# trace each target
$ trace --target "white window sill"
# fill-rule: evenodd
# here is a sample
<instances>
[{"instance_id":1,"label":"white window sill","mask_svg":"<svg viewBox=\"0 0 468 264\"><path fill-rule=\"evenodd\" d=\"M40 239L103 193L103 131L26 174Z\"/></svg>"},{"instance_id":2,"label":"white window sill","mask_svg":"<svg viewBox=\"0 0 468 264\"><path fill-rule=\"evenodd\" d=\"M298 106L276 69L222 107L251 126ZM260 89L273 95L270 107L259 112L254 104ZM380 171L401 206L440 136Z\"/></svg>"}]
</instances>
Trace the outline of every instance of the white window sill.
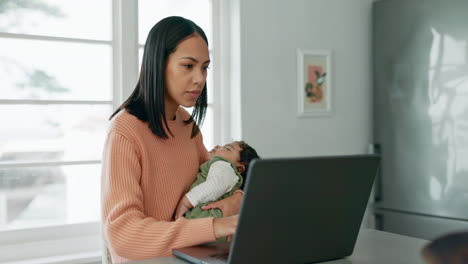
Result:
<instances>
[{"instance_id":1,"label":"white window sill","mask_svg":"<svg viewBox=\"0 0 468 264\"><path fill-rule=\"evenodd\" d=\"M101 263L102 259L102 251L96 251L94 252L90 252L75 254L66 255L50 257L43 258L39 258L27 260L15 261L13 262L9 261L8 264L80 264L97 263ZM3 262L2 264L7 262Z\"/></svg>"},{"instance_id":2,"label":"white window sill","mask_svg":"<svg viewBox=\"0 0 468 264\"><path fill-rule=\"evenodd\" d=\"M99 223L84 223L82 224L72 224L61 226L55 226L32 229L15 230L0 232L0 264L12 263L17 264L35 263L40 264L45 263L49 264L72 263L89 263L98 259L100 263L101 254L102 240L99 230Z\"/></svg>"}]
</instances>

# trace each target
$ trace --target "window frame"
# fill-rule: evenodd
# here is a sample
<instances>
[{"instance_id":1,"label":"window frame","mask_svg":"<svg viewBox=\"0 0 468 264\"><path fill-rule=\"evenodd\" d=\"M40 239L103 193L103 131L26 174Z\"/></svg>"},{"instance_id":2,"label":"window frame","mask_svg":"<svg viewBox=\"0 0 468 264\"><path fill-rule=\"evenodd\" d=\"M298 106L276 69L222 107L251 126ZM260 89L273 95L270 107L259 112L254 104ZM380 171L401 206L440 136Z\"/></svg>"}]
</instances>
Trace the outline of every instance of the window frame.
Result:
<instances>
[{"instance_id":1,"label":"window frame","mask_svg":"<svg viewBox=\"0 0 468 264\"><path fill-rule=\"evenodd\" d=\"M102 242L100 221L83 223L58 225L24 229L0 231L0 263L30 260L34 259L34 263L47 263L52 261L56 263L80 263L99 262L101 258L101 250ZM132 92L137 81L139 68L138 53L140 46L138 42L138 1L112 0L112 41L30 35L26 34L0 33L0 38L19 38L32 40L65 41L80 43L105 44L110 45L112 49L112 85L113 99L109 101L40 100L0 100L0 105L5 104L111 104L115 110ZM208 85L217 88L213 90L213 103L208 104L213 110L213 142L219 144L232 140L230 129L230 115L231 109L229 67L227 63L229 56L228 36L229 32L229 0L211 0L211 11L213 30L213 41L210 51L216 59L212 67L213 83ZM100 164L102 160L80 160L76 161L42 162L28 162L0 163L0 168L36 166L52 166L84 164Z\"/></svg>"},{"instance_id":2,"label":"window frame","mask_svg":"<svg viewBox=\"0 0 468 264\"><path fill-rule=\"evenodd\" d=\"M56 263L66 263L73 260L82 261L97 261L101 259L101 248L100 221L46 226L0 231L0 263L7 262L34 260L35 263L47 263L52 261ZM114 1L110 0L112 7L112 40L98 40L77 38L8 33L0 32L0 38L7 39L42 40L42 41L78 43L108 45L112 48L112 74L113 100L48 100L0 99L0 105L19 105L23 104L34 105L78 105L82 104L101 105L111 105L114 109L117 101L121 98L121 93L117 92L121 86L117 77L121 62L116 62L116 50L119 44L116 40L116 26L122 19L118 12L127 1L120 0ZM30 162L0 162L0 169L9 168L80 165L100 164L102 160L81 160Z\"/></svg>"}]
</instances>

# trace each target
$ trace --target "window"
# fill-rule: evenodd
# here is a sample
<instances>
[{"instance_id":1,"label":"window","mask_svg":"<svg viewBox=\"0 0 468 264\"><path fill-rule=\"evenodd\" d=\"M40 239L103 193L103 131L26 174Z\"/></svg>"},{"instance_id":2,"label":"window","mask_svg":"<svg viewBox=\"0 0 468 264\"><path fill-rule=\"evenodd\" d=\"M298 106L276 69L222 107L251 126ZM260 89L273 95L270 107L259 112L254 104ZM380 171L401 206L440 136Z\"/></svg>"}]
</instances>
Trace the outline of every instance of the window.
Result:
<instances>
[{"instance_id":1,"label":"window","mask_svg":"<svg viewBox=\"0 0 468 264\"><path fill-rule=\"evenodd\" d=\"M218 16L218 0L180 0L176 1L150 0L131 1L117 0L94 1L90 0L73 1L43 0L20 1L6 0L0 2L0 121L2 125L0 131L0 253L0 262L95 251L99 254L100 246L99 222L100 216L100 160L110 114L132 91L137 80L142 49L149 30L159 19L171 15L179 15L189 18L202 27L208 35L213 69L216 65L219 45L213 25ZM220 141L219 130L214 114L221 105L215 104L218 92L214 89L220 81L216 71L210 69L208 82L209 92L209 110L202 130L207 149Z\"/></svg>"}]
</instances>

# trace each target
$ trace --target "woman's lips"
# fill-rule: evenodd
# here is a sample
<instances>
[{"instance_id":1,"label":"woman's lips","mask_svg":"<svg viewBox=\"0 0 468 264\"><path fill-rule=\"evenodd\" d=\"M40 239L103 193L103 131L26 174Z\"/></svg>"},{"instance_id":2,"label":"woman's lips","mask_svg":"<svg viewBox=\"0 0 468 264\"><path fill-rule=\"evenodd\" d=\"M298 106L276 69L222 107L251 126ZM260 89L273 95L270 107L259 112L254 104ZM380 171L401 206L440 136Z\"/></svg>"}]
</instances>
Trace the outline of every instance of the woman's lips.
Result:
<instances>
[{"instance_id":1,"label":"woman's lips","mask_svg":"<svg viewBox=\"0 0 468 264\"><path fill-rule=\"evenodd\" d=\"M196 99L200 96L201 92L202 91L191 91L187 92L187 93L191 98Z\"/></svg>"}]
</instances>

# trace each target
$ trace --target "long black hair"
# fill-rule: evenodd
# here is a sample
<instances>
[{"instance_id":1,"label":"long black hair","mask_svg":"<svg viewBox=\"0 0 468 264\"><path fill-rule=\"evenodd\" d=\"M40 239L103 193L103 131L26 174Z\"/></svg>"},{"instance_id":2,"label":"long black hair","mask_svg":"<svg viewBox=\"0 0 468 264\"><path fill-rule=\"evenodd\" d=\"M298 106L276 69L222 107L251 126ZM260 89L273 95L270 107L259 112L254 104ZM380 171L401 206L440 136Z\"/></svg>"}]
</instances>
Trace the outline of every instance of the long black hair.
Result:
<instances>
[{"instance_id":1,"label":"long black hair","mask_svg":"<svg viewBox=\"0 0 468 264\"><path fill-rule=\"evenodd\" d=\"M165 111L165 74L167 59L181 41L190 36L197 35L201 36L208 45L208 40L203 30L192 21L182 17L172 16L160 20L150 31L145 44L140 74L138 82L134 90L127 100L111 115L110 120L119 112L124 109L141 120L149 123L149 127L154 134L159 137L165 139L169 138L164 128L172 135L167 123ZM207 105L207 92L206 81L202 91L196 102L191 117L187 120L183 120L186 125L194 122L191 135L192 138L199 133L199 128L202 124L206 113Z\"/></svg>"}]
</instances>

